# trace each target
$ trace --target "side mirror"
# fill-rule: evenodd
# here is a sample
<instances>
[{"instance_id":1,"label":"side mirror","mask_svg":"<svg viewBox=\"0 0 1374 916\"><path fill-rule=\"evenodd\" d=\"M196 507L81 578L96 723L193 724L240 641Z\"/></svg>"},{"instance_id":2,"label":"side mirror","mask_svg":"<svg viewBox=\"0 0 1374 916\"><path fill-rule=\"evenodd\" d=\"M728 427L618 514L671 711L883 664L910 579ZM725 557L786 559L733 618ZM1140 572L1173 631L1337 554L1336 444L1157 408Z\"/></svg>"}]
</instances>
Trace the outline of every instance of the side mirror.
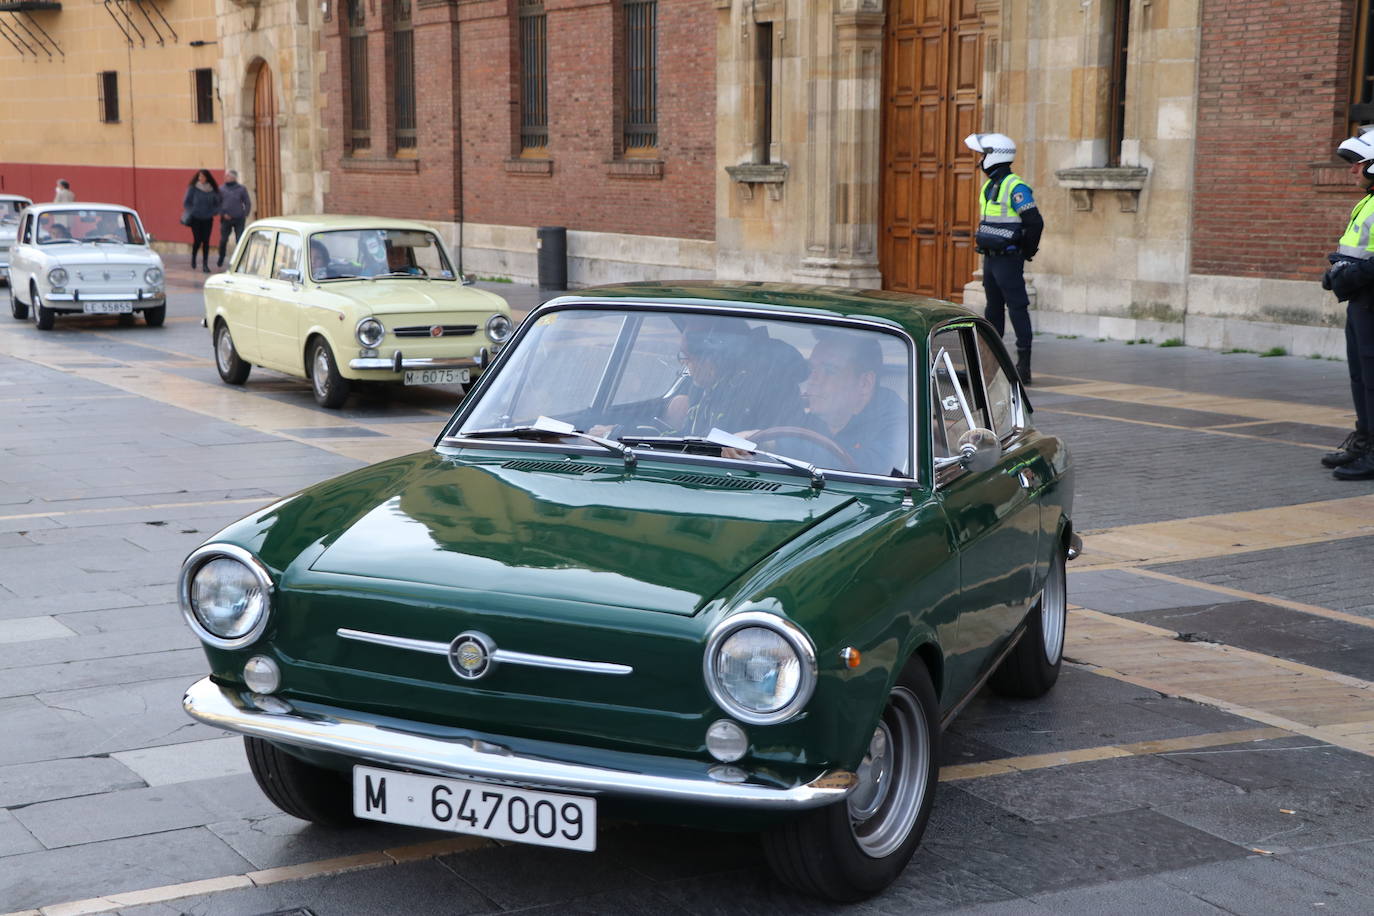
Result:
<instances>
[{"instance_id":1,"label":"side mirror","mask_svg":"<svg viewBox=\"0 0 1374 916\"><path fill-rule=\"evenodd\" d=\"M146 236L146 240L149 245L157 241L156 237L153 234L149 233Z\"/></svg>"},{"instance_id":2,"label":"side mirror","mask_svg":"<svg viewBox=\"0 0 1374 916\"><path fill-rule=\"evenodd\" d=\"M988 470L995 466L1002 456L1001 444L995 433L988 429L976 427L967 431L960 437L958 445L961 465L972 472L979 473Z\"/></svg>"},{"instance_id":3,"label":"side mirror","mask_svg":"<svg viewBox=\"0 0 1374 916\"><path fill-rule=\"evenodd\" d=\"M289 268L284 268L278 272L278 279L290 282L293 286L301 282L302 273L299 269Z\"/></svg>"}]
</instances>

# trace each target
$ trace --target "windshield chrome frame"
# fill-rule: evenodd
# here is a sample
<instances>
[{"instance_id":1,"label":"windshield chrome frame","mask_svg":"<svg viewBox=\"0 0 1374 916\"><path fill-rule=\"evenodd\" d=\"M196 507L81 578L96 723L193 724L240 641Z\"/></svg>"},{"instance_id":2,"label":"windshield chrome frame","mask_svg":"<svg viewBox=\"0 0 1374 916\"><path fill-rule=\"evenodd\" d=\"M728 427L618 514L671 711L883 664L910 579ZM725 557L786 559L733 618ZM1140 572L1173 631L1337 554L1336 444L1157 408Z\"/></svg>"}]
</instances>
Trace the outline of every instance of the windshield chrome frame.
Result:
<instances>
[{"instance_id":1,"label":"windshield chrome frame","mask_svg":"<svg viewBox=\"0 0 1374 916\"><path fill-rule=\"evenodd\" d=\"M893 476L825 467L826 481L847 481L905 488L932 486L934 480L923 472L922 458L931 452L922 450L918 399L922 386L918 364L923 357L913 337L898 325L856 316L824 315L775 307L762 309L743 304L697 300L692 301L652 299L620 300L572 299L561 297L539 305L527 315L505 346L468 392L435 441L434 448L515 449L606 456L604 448L584 446L571 442L545 443L520 440L470 439L451 431L460 428L539 317L555 311L686 312L820 324L881 332L897 338L904 345L908 358L908 411L910 415L908 454L911 470L907 476ZM637 448L640 461L651 459L796 475L794 470L776 462L739 459Z\"/></svg>"}]
</instances>

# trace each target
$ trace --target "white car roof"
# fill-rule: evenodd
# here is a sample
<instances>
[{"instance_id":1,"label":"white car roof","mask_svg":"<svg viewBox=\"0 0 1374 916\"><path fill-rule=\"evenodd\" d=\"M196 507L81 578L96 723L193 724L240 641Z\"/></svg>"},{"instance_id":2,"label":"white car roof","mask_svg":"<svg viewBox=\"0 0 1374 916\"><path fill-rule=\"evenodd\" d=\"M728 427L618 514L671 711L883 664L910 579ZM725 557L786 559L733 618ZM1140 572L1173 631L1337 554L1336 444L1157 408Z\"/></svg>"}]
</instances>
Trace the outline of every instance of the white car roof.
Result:
<instances>
[{"instance_id":1,"label":"white car roof","mask_svg":"<svg viewBox=\"0 0 1374 916\"><path fill-rule=\"evenodd\" d=\"M29 209L36 214L57 210L65 211L74 210L98 210L124 212L137 215L137 211L132 208L116 204L82 201L76 201L67 203L49 203L33 204Z\"/></svg>"},{"instance_id":2,"label":"white car roof","mask_svg":"<svg viewBox=\"0 0 1374 916\"><path fill-rule=\"evenodd\" d=\"M20 200L32 203L32 200L22 195L0 193L0 200L11 201Z\"/></svg>"}]
</instances>

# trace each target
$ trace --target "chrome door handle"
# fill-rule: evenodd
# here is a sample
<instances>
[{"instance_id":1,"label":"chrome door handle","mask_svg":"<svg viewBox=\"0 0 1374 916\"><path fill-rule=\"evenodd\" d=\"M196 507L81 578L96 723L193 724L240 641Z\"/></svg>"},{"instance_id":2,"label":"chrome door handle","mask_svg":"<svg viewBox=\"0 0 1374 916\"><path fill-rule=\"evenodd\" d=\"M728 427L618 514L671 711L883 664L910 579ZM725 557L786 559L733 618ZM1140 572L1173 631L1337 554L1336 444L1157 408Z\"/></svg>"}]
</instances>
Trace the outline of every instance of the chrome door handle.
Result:
<instances>
[{"instance_id":1,"label":"chrome door handle","mask_svg":"<svg viewBox=\"0 0 1374 916\"><path fill-rule=\"evenodd\" d=\"M1028 468L1022 468L1018 474L1018 476L1021 486L1026 489L1034 489L1038 482L1038 478L1034 471Z\"/></svg>"}]
</instances>

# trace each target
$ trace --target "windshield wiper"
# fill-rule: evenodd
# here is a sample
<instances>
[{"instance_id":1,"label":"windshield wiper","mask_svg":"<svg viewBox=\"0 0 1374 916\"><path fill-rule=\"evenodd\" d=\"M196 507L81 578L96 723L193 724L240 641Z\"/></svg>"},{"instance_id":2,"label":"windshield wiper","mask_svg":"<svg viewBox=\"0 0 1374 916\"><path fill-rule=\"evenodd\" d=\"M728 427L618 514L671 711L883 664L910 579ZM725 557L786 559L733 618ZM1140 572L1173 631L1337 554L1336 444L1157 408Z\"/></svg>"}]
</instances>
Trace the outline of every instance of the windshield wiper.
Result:
<instances>
[{"instance_id":1,"label":"windshield wiper","mask_svg":"<svg viewBox=\"0 0 1374 916\"><path fill-rule=\"evenodd\" d=\"M391 272L371 275L367 278L374 280L384 278L393 278L430 279L427 274L414 273L407 271L393 271Z\"/></svg>"},{"instance_id":2,"label":"windshield wiper","mask_svg":"<svg viewBox=\"0 0 1374 916\"><path fill-rule=\"evenodd\" d=\"M41 245L47 245L63 243L72 244L81 244L80 240L69 238L57 238L51 239L38 243Z\"/></svg>"},{"instance_id":3,"label":"windshield wiper","mask_svg":"<svg viewBox=\"0 0 1374 916\"><path fill-rule=\"evenodd\" d=\"M531 424L504 428L493 428L462 431L452 438L536 438L546 436L575 437L595 443L620 456L624 461L627 469L633 468L638 460L634 450L619 442L576 429L572 424L540 415Z\"/></svg>"},{"instance_id":4,"label":"windshield wiper","mask_svg":"<svg viewBox=\"0 0 1374 916\"><path fill-rule=\"evenodd\" d=\"M651 446L659 444L669 445L676 444L692 444L716 446L722 449L731 448L767 457L791 469L803 472L811 478L811 484L814 489L823 489L825 485L824 471L809 462L760 449L753 441L714 427L706 436L693 435L677 436L623 436L623 440Z\"/></svg>"}]
</instances>

